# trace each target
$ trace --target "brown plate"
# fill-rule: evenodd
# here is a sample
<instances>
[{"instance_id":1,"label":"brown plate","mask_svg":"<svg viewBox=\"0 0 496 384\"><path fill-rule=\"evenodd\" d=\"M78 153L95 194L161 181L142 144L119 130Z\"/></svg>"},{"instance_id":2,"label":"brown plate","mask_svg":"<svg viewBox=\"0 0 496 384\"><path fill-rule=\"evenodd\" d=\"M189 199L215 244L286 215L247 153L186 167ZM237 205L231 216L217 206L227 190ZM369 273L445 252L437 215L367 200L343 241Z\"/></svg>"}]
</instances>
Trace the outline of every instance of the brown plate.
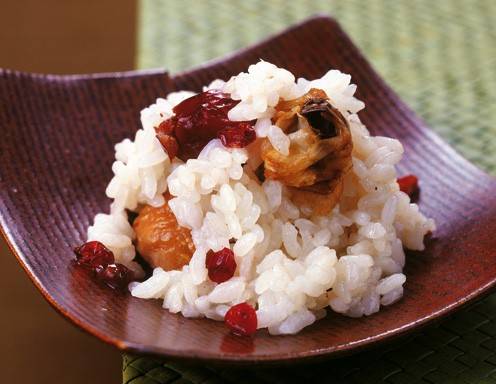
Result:
<instances>
[{"instance_id":1,"label":"brown plate","mask_svg":"<svg viewBox=\"0 0 496 384\"><path fill-rule=\"evenodd\" d=\"M238 362L274 362L351 352L403 334L453 311L468 302L487 294L496 284L496 181L466 161L425 126L379 77L335 21L325 17L316 17L253 47L196 69L171 77L164 71L135 72L84 76L47 76L0 70L0 214L1 227L14 253L40 291L55 308L77 325L106 342L125 350L158 354L170 357ZM139 126L139 110L173 90L188 89L197 91L216 77L225 79L243 70L261 58L287 68L298 76L310 78L320 77L331 67L351 74L358 87L358 98L366 102L367 108L360 115L373 134L399 138L405 147L406 153L399 172L416 174L421 180L421 210L436 220L438 227L425 252L409 254L406 271L407 279L405 296L400 302L368 318L352 319L333 314L309 327L296 336L272 337L262 330L252 339L231 337L222 323L203 319L186 319L163 310L159 301L141 300L100 287L71 266L72 247L85 241L86 229L95 214L108 209L109 203L104 192L110 178L114 144L126 137L132 137Z\"/></svg>"}]
</instances>

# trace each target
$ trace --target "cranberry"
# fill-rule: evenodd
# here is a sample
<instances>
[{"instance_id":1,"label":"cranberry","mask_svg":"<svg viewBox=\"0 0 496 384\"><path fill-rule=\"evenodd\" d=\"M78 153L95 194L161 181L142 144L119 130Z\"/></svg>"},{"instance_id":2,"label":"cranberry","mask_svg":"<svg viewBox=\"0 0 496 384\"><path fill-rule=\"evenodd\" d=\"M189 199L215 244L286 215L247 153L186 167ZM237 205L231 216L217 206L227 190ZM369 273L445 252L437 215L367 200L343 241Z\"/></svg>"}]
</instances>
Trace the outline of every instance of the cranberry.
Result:
<instances>
[{"instance_id":1,"label":"cranberry","mask_svg":"<svg viewBox=\"0 0 496 384\"><path fill-rule=\"evenodd\" d=\"M227 312L224 319L225 322L234 334L243 336L247 336L251 335L255 333L257 328L257 316L254 308L250 305L246 303L240 303L230 308Z\"/></svg>"},{"instance_id":2,"label":"cranberry","mask_svg":"<svg viewBox=\"0 0 496 384\"><path fill-rule=\"evenodd\" d=\"M91 241L73 249L76 255L77 263L82 266L89 269L94 269L101 266L106 266L110 264L114 263L114 256L112 252L100 242L96 241Z\"/></svg>"},{"instance_id":3,"label":"cranberry","mask_svg":"<svg viewBox=\"0 0 496 384\"><path fill-rule=\"evenodd\" d=\"M228 119L228 111L240 102L230 98L228 94L215 90L208 90L183 101L173 108L174 116L159 125L156 129L158 138L171 157L171 153L185 160L192 158L196 158L205 145L215 137L219 137L226 146L237 147L243 147L254 141L256 137L253 127L254 122L235 122ZM175 140L165 139L166 135Z\"/></svg>"},{"instance_id":4,"label":"cranberry","mask_svg":"<svg viewBox=\"0 0 496 384\"><path fill-rule=\"evenodd\" d=\"M117 263L118 264L112 264L98 268L96 270L96 277L110 287L116 289L125 289L128 285L133 279L134 273L125 266L121 264Z\"/></svg>"},{"instance_id":5,"label":"cranberry","mask_svg":"<svg viewBox=\"0 0 496 384\"><path fill-rule=\"evenodd\" d=\"M418 180L416 176L414 175L409 175L399 178L397 181L399 185L401 191L405 193L411 197L418 191Z\"/></svg>"},{"instance_id":6,"label":"cranberry","mask_svg":"<svg viewBox=\"0 0 496 384\"><path fill-rule=\"evenodd\" d=\"M213 250L208 251L206 258L206 267L208 270L208 275L211 280L217 283L221 283L227 281L234 275L237 265L234 257L234 253L228 248L224 248L217 252L211 251Z\"/></svg>"},{"instance_id":7,"label":"cranberry","mask_svg":"<svg viewBox=\"0 0 496 384\"><path fill-rule=\"evenodd\" d=\"M224 146L234 148L242 148L246 146L252 142L256 140L256 133L253 127L250 123L243 123L239 124L237 128L226 128L220 131L219 132L218 136Z\"/></svg>"}]
</instances>

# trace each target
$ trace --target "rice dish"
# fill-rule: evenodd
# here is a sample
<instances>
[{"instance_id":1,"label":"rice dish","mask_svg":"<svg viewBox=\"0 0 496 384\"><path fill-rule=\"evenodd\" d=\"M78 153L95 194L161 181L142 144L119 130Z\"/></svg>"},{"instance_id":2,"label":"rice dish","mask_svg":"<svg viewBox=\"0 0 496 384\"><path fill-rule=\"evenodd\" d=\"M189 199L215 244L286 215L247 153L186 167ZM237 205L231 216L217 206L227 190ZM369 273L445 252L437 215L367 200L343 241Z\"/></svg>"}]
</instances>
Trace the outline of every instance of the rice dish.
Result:
<instances>
[{"instance_id":1,"label":"rice dish","mask_svg":"<svg viewBox=\"0 0 496 384\"><path fill-rule=\"evenodd\" d=\"M109 213L98 213L88 231L88 241L101 241L113 254L116 261L132 271L136 281L129 284L130 293L137 298L160 300L166 310L188 317L202 317L223 321L231 308L242 303L248 304L256 312L256 328L267 328L270 335L295 334L324 316L330 310L352 317L368 316L402 298L406 276L402 273L405 262L404 249L424 250L423 237L436 228L433 220L425 217L398 184L395 166L402 158L404 148L397 139L370 135L357 114L366 106L353 96L356 90L350 76L334 69L315 80L297 79L288 71L261 60L227 81L215 80L204 91L220 91L236 102L226 115L234 125L249 121L254 132L253 142L244 147L226 147L217 136L203 146L195 158L182 159L171 155L172 151L181 151L181 143L168 146L158 138L157 128L174 116L173 108L196 94L186 91L172 93L141 111L142 128L137 131L134 140L126 139L115 146L114 175L105 192L112 201ZM190 244L183 243L183 251L190 254L180 268L167 269L157 266L146 280L142 269L135 259L140 238L136 223L129 223L128 212L142 213L145 207L150 210L164 207L175 216L178 225L190 234ZM334 114L334 130L342 118L344 140L336 151L333 146L339 133L333 132L330 137L316 136L318 151L325 147L328 151L318 155L308 168L282 173L285 162L295 151L296 134L276 123L278 115L294 124L309 124L316 107L319 114ZM233 276L219 284L209 277L208 256L229 249L234 256ZM332 159L340 164L331 171L322 168L321 159ZM304 107L291 104L290 100L302 100ZM257 177L264 163L265 177ZM317 206L320 196L326 204ZM310 105L306 95L314 95Z\"/></svg>"}]
</instances>

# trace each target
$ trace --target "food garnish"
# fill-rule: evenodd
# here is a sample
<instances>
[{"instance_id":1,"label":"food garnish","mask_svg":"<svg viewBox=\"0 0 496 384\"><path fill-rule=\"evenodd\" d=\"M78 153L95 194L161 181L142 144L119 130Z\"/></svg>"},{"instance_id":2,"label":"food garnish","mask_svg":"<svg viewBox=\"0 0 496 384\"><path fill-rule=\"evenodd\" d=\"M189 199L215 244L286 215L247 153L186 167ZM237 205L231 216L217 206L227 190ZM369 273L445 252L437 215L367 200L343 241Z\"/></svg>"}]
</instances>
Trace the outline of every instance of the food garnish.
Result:
<instances>
[{"instance_id":1,"label":"food garnish","mask_svg":"<svg viewBox=\"0 0 496 384\"><path fill-rule=\"evenodd\" d=\"M405 193L411 197L417 192L418 192L418 178L414 175L410 174L402 177L397 180L398 183L401 191Z\"/></svg>"},{"instance_id":2,"label":"food garnish","mask_svg":"<svg viewBox=\"0 0 496 384\"><path fill-rule=\"evenodd\" d=\"M257 329L257 317L256 312L250 304L246 303L241 303L231 307L227 312L224 319L226 324L231 330L234 334L242 336L249 336L255 333Z\"/></svg>"},{"instance_id":3,"label":"food garnish","mask_svg":"<svg viewBox=\"0 0 496 384\"><path fill-rule=\"evenodd\" d=\"M206 257L206 266L208 271L208 275L210 280L217 283L221 283L226 281L230 279L234 275L237 265L235 260L233 251L228 248L223 248L222 250L215 252L212 250L208 250Z\"/></svg>"},{"instance_id":4,"label":"food garnish","mask_svg":"<svg viewBox=\"0 0 496 384\"><path fill-rule=\"evenodd\" d=\"M171 159L177 156L184 161L191 158L196 158L205 145L211 140L218 137L226 147L237 148L245 147L257 138L253 128L254 122L229 120L227 115L229 110L240 102L230 98L228 94L214 90L209 90L189 98L180 103L173 108L174 115L160 124L156 129L157 137L169 155Z\"/></svg>"},{"instance_id":5,"label":"food garnish","mask_svg":"<svg viewBox=\"0 0 496 384\"><path fill-rule=\"evenodd\" d=\"M115 289L125 289L134 278L134 273L121 263L115 263L115 259L112 252L100 242L96 241L90 241L74 249L74 253L76 254L76 261L78 265L90 271L96 276L98 280L104 283L108 286Z\"/></svg>"}]
</instances>

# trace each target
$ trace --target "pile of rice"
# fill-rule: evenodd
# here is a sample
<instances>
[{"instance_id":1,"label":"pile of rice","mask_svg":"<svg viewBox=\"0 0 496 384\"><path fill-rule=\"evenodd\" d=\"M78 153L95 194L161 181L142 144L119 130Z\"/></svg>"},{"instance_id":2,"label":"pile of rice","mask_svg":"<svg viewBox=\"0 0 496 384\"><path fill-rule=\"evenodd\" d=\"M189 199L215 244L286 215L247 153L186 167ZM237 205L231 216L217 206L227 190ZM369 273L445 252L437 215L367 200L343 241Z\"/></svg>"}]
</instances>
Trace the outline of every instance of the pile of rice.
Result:
<instances>
[{"instance_id":1,"label":"pile of rice","mask_svg":"<svg viewBox=\"0 0 496 384\"><path fill-rule=\"evenodd\" d=\"M155 267L153 275L143 282L130 284L131 295L145 299L162 299L164 308L187 317L204 317L222 321L230 306L246 301L256 308L259 328L267 328L271 334L294 334L324 316L326 308L353 317L374 314L383 305L390 305L402 297L406 278L402 271L406 261L403 247L422 251L424 234L435 229L433 220L427 219L398 187L395 166L401 159L404 149L399 141L387 137L371 136L356 114L365 104L353 97L357 86L350 84L351 77L333 69L317 80L296 79L291 73L262 60L226 82L217 79L207 89L220 89L241 102L229 112L229 120L257 120L255 128L258 137L266 137L282 153L288 152L289 138L269 120L279 99L295 99L314 87L324 90L332 103L348 120L353 140L353 169L346 175L343 196L329 216L310 216L308 208L294 206L284 185L270 180L260 183L253 172L261 161L243 149L225 148L218 139L212 140L196 159L171 161L155 136L154 127L173 115L172 107L194 94L190 92L172 93L140 112L143 129L137 131L134 141L126 139L115 146L116 160L112 167L114 175L105 193L113 200L110 214L98 214L88 232L88 240L99 240L115 253L116 262L123 263L142 277L142 271L135 261L134 234L125 210L138 212L144 204L159 206L165 203L162 194L167 190L175 197L168 202L180 225L190 228L196 250L189 264L181 270L167 271ZM238 267L233 278L220 284L208 280L205 258L208 250L218 251L225 247L233 249Z\"/></svg>"}]
</instances>

